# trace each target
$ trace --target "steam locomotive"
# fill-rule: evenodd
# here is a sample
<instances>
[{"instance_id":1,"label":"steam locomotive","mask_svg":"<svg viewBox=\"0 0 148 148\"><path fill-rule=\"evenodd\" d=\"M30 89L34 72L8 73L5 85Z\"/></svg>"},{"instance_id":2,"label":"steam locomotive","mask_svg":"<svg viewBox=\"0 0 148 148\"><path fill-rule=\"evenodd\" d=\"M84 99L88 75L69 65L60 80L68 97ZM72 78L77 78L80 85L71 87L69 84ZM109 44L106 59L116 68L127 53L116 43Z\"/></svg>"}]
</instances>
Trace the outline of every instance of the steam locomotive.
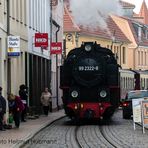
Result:
<instances>
[{"instance_id":1,"label":"steam locomotive","mask_svg":"<svg viewBox=\"0 0 148 148\"><path fill-rule=\"evenodd\" d=\"M77 118L82 119L80 118L95 119L110 118L113 114L115 110L119 105L120 99L119 71L119 67L113 53L110 49L104 48L95 42L83 42L81 47L71 50L64 61L64 64L60 68L60 87L63 92L62 98L65 112L68 117L73 118Z\"/></svg>"}]
</instances>

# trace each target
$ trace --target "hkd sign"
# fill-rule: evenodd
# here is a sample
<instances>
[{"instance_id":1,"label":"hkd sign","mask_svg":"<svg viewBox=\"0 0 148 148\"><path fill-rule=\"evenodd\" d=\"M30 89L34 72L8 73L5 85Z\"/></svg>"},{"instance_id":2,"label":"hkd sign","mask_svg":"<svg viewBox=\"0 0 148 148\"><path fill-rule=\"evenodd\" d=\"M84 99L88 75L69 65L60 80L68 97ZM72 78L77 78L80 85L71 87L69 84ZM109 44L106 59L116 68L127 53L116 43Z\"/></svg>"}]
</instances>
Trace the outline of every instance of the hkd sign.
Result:
<instances>
[{"instance_id":1,"label":"hkd sign","mask_svg":"<svg viewBox=\"0 0 148 148\"><path fill-rule=\"evenodd\" d=\"M48 33L35 33L35 47L48 47Z\"/></svg>"}]
</instances>

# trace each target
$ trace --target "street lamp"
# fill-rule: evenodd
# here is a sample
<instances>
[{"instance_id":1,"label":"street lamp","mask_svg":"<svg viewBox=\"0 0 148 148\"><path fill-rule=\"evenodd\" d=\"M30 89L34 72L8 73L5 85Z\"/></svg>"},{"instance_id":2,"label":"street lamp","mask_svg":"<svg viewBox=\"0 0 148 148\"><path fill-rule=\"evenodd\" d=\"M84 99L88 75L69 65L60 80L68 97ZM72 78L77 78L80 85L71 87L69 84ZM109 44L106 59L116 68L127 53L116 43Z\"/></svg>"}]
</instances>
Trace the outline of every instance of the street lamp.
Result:
<instances>
[{"instance_id":1,"label":"street lamp","mask_svg":"<svg viewBox=\"0 0 148 148\"><path fill-rule=\"evenodd\" d=\"M63 35L63 54L62 55L64 60L66 57L66 37L67 36Z\"/></svg>"},{"instance_id":2,"label":"street lamp","mask_svg":"<svg viewBox=\"0 0 148 148\"><path fill-rule=\"evenodd\" d=\"M75 37L76 47L80 46L77 44L79 43L79 39L80 33L76 32L75 35Z\"/></svg>"}]
</instances>

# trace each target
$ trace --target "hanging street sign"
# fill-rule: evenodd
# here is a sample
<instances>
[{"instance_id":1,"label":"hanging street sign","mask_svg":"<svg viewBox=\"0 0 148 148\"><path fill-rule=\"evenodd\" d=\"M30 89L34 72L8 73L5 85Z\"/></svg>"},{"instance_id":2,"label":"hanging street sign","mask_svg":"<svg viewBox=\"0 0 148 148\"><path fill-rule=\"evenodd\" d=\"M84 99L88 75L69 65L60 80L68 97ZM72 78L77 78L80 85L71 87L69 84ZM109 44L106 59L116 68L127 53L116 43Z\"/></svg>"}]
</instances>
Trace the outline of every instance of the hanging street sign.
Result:
<instances>
[{"instance_id":1,"label":"hanging street sign","mask_svg":"<svg viewBox=\"0 0 148 148\"><path fill-rule=\"evenodd\" d=\"M35 33L35 47L44 47L46 49L48 46L48 33Z\"/></svg>"},{"instance_id":2,"label":"hanging street sign","mask_svg":"<svg viewBox=\"0 0 148 148\"><path fill-rule=\"evenodd\" d=\"M8 56L19 56L20 54L20 36L8 36L7 40L7 44L8 50L7 48L8 52Z\"/></svg>"},{"instance_id":3,"label":"hanging street sign","mask_svg":"<svg viewBox=\"0 0 148 148\"><path fill-rule=\"evenodd\" d=\"M51 48L49 49L51 49L50 54L62 54L62 42L52 42L51 44Z\"/></svg>"}]
</instances>

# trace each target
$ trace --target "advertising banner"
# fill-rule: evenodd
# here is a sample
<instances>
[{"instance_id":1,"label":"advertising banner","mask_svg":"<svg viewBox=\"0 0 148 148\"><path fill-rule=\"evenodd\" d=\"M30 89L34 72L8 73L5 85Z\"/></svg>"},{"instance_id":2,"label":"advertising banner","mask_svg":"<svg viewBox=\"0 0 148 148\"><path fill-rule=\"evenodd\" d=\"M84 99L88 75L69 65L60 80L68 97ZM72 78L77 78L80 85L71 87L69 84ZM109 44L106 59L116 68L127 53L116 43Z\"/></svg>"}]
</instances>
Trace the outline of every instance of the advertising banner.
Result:
<instances>
[{"instance_id":1,"label":"advertising banner","mask_svg":"<svg viewBox=\"0 0 148 148\"><path fill-rule=\"evenodd\" d=\"M141 98L137 99L132 99L132 103L133 113L133 121L137 123L141 123L142 122L141 115L141 102L143 99L144 98Z\"/></svg>"},{"instance_id":2,"label":"advertising banner","mask_svg":"<svg viewBox=\"0 0 148 148\"><path fill-rule=\"evenodd\" d=\"M51 45L51 49L50 53L53 54L62 54L62 42L52 42Z\"/></svg>"},{"instance_id":3,"label":"advertising banner","mask_svg":"<svg viewBox=\"0 0 148 148\"><path fill-rule=\"evenodd\" d=\"M143 114L143 121L144 125L148 125L148 100L144 100L143 102L142 100L142 104Z\"/></svg>"},{"instance_id":4,"label":"advertising banner","mask_svg":"<svg viewBox=\"0 0 148 148\"><path fill-rule=\"evenodd\" d=\"M8 48L8 56L19 56L20 54L20 36L8 36L7 40Z\"/></svg>"},{"instance_id":5,"label":"advertising banner","mask_svg":"<svg viewBox=\"0 0 148 148\"><path fill-rule=\"evenodd\" d=\"M47 46L48 48L48 33L35 33L35 47L44 47L46 49Z\"/></svg>"}]
</instances>

